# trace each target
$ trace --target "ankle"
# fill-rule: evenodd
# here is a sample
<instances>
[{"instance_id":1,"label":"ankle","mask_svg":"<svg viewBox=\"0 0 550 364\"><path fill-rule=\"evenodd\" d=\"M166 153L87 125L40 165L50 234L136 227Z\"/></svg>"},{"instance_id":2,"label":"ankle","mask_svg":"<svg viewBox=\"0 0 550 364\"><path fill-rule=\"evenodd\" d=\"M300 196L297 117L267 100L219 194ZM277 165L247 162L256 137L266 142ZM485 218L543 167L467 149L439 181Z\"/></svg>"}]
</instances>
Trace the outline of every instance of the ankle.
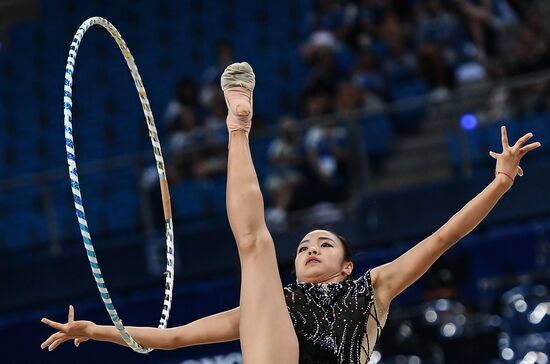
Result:
<instances>
[{"instance_id":1,"label":"ankle","mask_svg":"<svg viewBox=\"0 0 550 364\"><path fill-rule=\"evenodd\" d=\"M248 138L249 133L247 130L241 129L237 129L235 130L231 130L230 133L230 137L234 137L241 138L241 135L247 138Z\"/></svg>"}]
</instances>

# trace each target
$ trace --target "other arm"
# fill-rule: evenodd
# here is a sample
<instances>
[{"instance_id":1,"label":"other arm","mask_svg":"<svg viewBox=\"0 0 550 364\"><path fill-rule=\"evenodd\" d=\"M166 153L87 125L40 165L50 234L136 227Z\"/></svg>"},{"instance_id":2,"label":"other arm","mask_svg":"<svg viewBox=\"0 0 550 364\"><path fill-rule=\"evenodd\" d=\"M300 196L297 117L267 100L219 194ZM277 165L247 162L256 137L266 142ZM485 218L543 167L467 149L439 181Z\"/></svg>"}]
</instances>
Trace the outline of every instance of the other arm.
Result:
<instances>
[{"instance_id":1,"label":"other arm","mask_svg":"<svg viewBox=\"0 0 550 364\"><path fill-rule=\"evenodd\" d=\"M203 318L182 326L165 329L161 329L153 327L137 327L127 326L126 328L132 337L143 346L158 349L168 350L195 345L231 341L239 338L240 308L237 308ZM67 324L63 324L43 318L42 322L58 330L42 343L41 348L49 347L50 352L65 341L74 339L77 346L82 342L91 339L98 341L110 342L124 346L127 346L116 328L111 325L97 325L90 321L74 321L74 308L70 305L69 314L69 320Z\"/></svg>"},{"instance_id":2,"label":"other arm","mask_svg":"<svg viewBox=\"0 0 550 364\"><path fill-rule=\"evenodd\" d=\"M503 153L499 154L490 151L491 156L497 160L495 179L480 193L469 202L446 223L434 233L393 261L375 268L371 271L374 286L379 297L386 306L399 294L411 285L422 276L441 255L466 235L470 233L489 213L500 199L511 187L517 173L524 174L518 163L527 152L540 146L540 143L532 143L523 147L521 146L533 135L529 133L519 139L513 147L509 147L505 127L502 127L502 133Z\"/></svg>"}]
</instances>

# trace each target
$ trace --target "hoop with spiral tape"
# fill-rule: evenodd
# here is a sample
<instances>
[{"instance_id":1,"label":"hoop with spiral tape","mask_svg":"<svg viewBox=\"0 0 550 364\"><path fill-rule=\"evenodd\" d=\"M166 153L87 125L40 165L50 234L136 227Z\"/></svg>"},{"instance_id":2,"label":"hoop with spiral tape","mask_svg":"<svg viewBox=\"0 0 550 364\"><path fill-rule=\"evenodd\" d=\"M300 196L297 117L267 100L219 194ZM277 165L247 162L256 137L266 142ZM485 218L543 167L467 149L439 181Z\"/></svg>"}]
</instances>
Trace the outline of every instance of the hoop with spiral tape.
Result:
<instances>
[{"instance_id":1,"label":"hoop with spiral tape","mask_svg":"<svg viewBox=\"0 0 550 364\"><path fill-rule=\"evenodd\" d=\"M93 246L86 219L79 183L73 138L72 115L72 82L76 58L80 43L86 31L92 26L97 24L106 29L115 40L125 58L137 89L142 106L154 152L161 190L166 229L167 263L164 304L160 321L158 328L166 329L171 306L174 274L174 242L172 214L164 161L162 155L161 148L151 108L139 73L133 57L117 29L105 19L100 17L92 17L83 22L77 31L71 44L67 61L64 85L64 123L67 158L69 173L75 208L84 244L94 277L102 299L113 323L126 343L136 352L145 354L150 352L154 349L144 347L135 341L126 330L114 307L101 272Z\"/></svg>"}]
</instances>

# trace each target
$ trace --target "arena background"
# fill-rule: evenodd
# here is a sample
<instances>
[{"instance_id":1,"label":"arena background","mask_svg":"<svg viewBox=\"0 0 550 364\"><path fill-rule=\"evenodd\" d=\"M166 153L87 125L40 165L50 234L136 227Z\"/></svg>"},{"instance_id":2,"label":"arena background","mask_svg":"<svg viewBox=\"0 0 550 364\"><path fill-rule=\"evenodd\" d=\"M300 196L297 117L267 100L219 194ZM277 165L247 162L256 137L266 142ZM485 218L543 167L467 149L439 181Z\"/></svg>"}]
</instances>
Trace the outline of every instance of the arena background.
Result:
<instances>
[{"instance_id":1,"label":"arena background","mask_svg":"<svg viewBox=\"0 0 550 364\"><path fill-rule=\"evenodd\" d=\"M70 42L79 25L90 16L103 16L118 28L135 57L156 118L167 166L175 223L176 267L174 297L169 326L176 326L239 305L239 260L225 213L226 108L218 84L220 72L232 61L249 61L257 76L251 145L285 282L293 281L292 264L296 242L312 227L329 226L348 237L355 249L356 274L393 259L438 228L492 180L495 166L488 150L500 151L499 125L506 125L512 141L530 130L543 145L521 162L525 173L478 228L443 256L424 277L392 303L389 319L371 363L498 363L547 364L550 350L550 193L548 189L550 133L550 2L543 0L462 0L264 1L242 0L136 1L0 0L0 338L2 363L63 363L128 362L204 364L241 363L238 342L152 353L146 357L114 344L87 342L77 348L67 342L51 353L38 347L54 330L40 323L41 316L64 322L69 303L76 307L76 318L110 324L91 274L76 220L67 172L63 132L63 75ZM74 134L85 208L101 268L118 312L126 325L157 326L162 306L165 262L162 211L153 155L136 91L119 49L105 30L96 26L87 32L80 48L74 76Z\"/></svg>"}]
</instances>

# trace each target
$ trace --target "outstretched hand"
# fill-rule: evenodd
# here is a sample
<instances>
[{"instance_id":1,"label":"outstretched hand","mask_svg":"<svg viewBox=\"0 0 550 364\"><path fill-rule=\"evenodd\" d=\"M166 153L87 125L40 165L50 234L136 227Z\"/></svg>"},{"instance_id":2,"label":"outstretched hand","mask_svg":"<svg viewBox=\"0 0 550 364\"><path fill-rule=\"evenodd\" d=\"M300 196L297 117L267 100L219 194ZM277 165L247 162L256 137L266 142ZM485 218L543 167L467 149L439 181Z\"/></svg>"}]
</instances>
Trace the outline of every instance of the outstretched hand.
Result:
<instances>
[{"instance_id":1,"label":"outstretched hand","mask_svg":"<svg viewBox=\"0 0 550 364\"><path fill-rule=\"evenodd\" d=\"M74 339L74 344L78 347L80 343L89 340L91 336L91 330L95 324L91 321L86 321L82 320L76 321L74 319L74 308L71 304L69 307L68 322L64 324L53 321L46 318L42 318L41 322L50 326L58 331L50 336L50 337L41 344L42 349L47 347L50 352L61 344L66 341Z\"/></svg>"},{"instance_id":2,"label":"outstretched hand","mask_svg":"<svg viewBox=\"0 0 550 364\"><path fill-rule=\"evenodd\" d=\"M501 126L501 134L503 150L502 153L497 153L493 151L489 152L490 156L497 160L496 164L495 173L502 173L508 176L513 181L518 174L521 177L524 173L523 169L519 166L521 160L528 152L541 146L541 142L537 142L523 145L534 135L530 132L518 139L516 143L511 147L508 143L508 138L505 126Z\"/></svg>"}]
</instances>

